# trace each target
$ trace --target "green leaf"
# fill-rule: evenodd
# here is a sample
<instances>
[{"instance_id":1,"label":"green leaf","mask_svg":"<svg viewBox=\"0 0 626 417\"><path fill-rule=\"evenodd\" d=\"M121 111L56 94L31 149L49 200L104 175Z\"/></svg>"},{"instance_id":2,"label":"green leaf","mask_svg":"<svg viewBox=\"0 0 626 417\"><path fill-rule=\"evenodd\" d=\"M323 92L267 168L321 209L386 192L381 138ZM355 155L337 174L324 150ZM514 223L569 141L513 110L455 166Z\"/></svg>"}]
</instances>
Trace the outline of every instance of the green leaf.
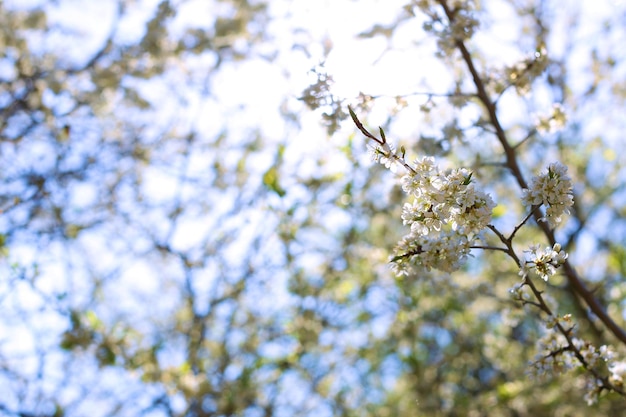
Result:
<instances>
[{"instance_id":1,"label":"green leaf","mask_svg":"<svg viewBox=\"0 0 626 417\"><path fill-rule=\"evenodd\" d=\"M386 142L386 139L384 131L382 127L379 127L380 134L382 139L383 143Z\"/></svg>"},{"instance_id":2,"label":"green leaf","mask_svg":"<svg viewBox=\"0 0 626 417\"><path fill-rule=\"evenodd\" d=\"M263 184L270 190L274 192L281 197L282 197L287 193L281 186L279 182L278 175L278 170L276 166L272 166L263 176Z\"/></svg>"}]
</instances>

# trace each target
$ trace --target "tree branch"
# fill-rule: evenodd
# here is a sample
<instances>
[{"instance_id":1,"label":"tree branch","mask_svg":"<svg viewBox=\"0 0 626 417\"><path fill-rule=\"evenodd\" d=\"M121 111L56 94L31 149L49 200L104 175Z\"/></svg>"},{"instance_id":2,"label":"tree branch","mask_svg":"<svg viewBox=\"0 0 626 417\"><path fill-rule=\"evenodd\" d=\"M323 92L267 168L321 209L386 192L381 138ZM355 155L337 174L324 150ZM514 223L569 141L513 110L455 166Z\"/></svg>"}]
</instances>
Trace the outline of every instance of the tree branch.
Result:
<instances>
[{"instance_id":1,"label":"tree branch","mask_svg":"<svg viewBox=\"0 0 626 417\"><path fill-rule=\"evenodd\" d=\"M516 149L510 145L504 130L499 121L495 102L491 100L484 83L464 42L460 39L456 39L455 44L461 55L471 75L477 91L477 96L486 109L488 114L490 123L494 126L495 134L503 149L506 159L506 164L521 188L529 188L519 166L516 154ZM578 295L583 298L593 312L615 336L620 341L626 346L626 333L606 312L604 308L586 287L571 264L566 260L563 266L566 277ZM554 233L546 222L540 220L541 213L535 212L534 216L539 227L552 245L556 242ZM451 24L454 22L454 13L448 6L445 0L438 0Z\"/></svg>"}]
</instances>

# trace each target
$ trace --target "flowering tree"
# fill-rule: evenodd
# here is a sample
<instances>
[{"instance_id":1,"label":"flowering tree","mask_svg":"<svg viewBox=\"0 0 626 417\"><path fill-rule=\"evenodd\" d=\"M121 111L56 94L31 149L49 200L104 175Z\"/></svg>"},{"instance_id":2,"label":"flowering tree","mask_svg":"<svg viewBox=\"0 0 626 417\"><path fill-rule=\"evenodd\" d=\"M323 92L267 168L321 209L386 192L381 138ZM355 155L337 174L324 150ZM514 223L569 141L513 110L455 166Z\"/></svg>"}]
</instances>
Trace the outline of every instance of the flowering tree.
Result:
<instances>
[{"instance_id":1,"label":"flowering tree","mask_svg":"<svg viewBox=\"0 0 626 417\"><path fill-rule=\"evenodd\" d=\"M564 127L567 115L560 103L554 103L552 113L529 126L525 137L517 143L510 138L498 115L507 110L498 106L498 101L514 88L517 96L530 96L550 65L549 52L546 48L547 39L538 34L536 52L528 59L496 76L491 68L479 69L469 48L479 25L476 6L473 2L438 0L417 2L409 7L428 16L424 25L436 37L442 53L448 59L461 61L471 82L466 83L462 76L457 81L457 91L449 95L452 105L461 108L471 104L482 107L484 115L477 123L488 134L494 136L500 147L501 161L500 168L511 176L518 189L519 199L507 202L498 210L520 212L517 220L506 229L496 224L493 217L496 204L490 195L481 189L480 178L466 168L440 169L432 156L417 158L413 163L407 162L405 146L399 151L388 141L381 127L379 138L365 128L352 108L348 108L352 120L360 132L369 140L373 160L389 168L399 167L405 171L400 184L409 201L403 204L401 219L410 231L397 245L390 260L392 271L401 279L410 279L432 269L447 272L457 271L463 267L473 250L503 252L519 271L521 281L511 284L510 296L545 325L545 335L536 340L538 350L527 371L536 377L549 377L584 368L585 398L588 404L595 404L603 393L615 393L625 398L626 358L610 344L597 345L578 330L580 320L587 320L605 329L603 342L616 344L621 352L626 344L626 330L611 317L585 280L580 277L563 246L557 239L556 230L573 210L578 228L560 237L570 248L585 222L582 213L586 211L575 194L573 182L565 165L558 161L549 163L547 167L528 181L521 160L528 142L541 141L540 136ZM580 317L560 313L563 309L553 295L551 285L540 289L536 277L549 284L552 276L561 271L566 280L565 286L585 313ZM537 228L547 247L537 243L530 244L522 255L518 237L523 228ZM459 91L458 85L472 85L465 91ZM521 211L507 207L514 204L525 208ZM456 132L462 142L463 133ZM482 163L476 167L483 171Z\"/></svg>"},{"instance_id":2,"label":"flowering tree","mask_svg":"<svg viewBox=\"0 0 626 417\"><path fill-rule=\"evenodd\" d=\"M0 414L11 416L452 416L623 415L626 287L624 164L618 149L624 144L624 6L612 0L567 3L543 1L363 0L310 1L184 0L35 1L5 1L0 4L0 334Z\"/></svg>"},{"instance_id":3,"label":"flowering tree","mask_svg":"<svg viewBox=\"0 0 626 417\"><path fill-rule=\"evenodd\" d=\"M531 278L533 274L547 281L563 265L568 265L567 271L586 301L596 308L598 304L567 262L568 255L563 251L560 242L542 249L539 244L530 245L525 261L516 253L513 244L516 233L534 216L538 224L547 223L546 234L548 239L554 240L553 230L573 205L572 182L566 167L557 162L549 165L546 172L532 178L530 189L522 188L522 202L530 211L507 236L491 223L495 203L488 194L474 188L471 172L463 168L442 173L436 165L432 157L424 157L411 165L405 161L404 153L399 154L388 144L382 129L380 140L363 127L353 111L349 109L355 124L365 135L376 143L372 150L373 159L389 168L397 162L409 172L402 177L402 189L413 201L404 204L402 215L403 224L410 226L410 233L403 238L395 249L396 255L391 258L392 269L399 276L415 275L423 268L452 272L461 268L472 249L505 252L520 270L522 281L511 288L512 297L523 305L532 305L545 314L544 320L547 329L552 329L540 343L541 349L531 366L538 375L566 372L580 365L589 372L587 400L590 404L595 403L599 394L606 389L626 396L622 388L626 370L626 361L616 360L613 348L604 344L598 349L591 343L575 337L571 314L555 315L558 306L550 306ZM598 309L598 315L608 328L616 332L615 336L621 339L624 333L602 310ZM489 247L489 239L482 234L488 228L502 244ZM598 370L599 362L603 362L609 373ZM520 177L520 187L526 184Z\"/></svg>"}]
</instances>

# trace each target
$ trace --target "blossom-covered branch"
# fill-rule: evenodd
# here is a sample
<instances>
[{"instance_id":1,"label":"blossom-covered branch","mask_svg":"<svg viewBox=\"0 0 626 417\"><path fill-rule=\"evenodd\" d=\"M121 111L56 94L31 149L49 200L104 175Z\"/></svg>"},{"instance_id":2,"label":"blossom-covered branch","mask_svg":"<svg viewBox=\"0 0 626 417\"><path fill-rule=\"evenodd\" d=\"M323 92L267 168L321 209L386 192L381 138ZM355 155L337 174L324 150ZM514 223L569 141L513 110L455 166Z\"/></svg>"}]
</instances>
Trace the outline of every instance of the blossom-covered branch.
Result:
<instances>
[{"instance_id":1,"label":"blossom-covered branch","mask_svg":"<svg viewBox=\"0 0 626 417\"><path fill-rule=\"evenodd\" d=\"M532 245L527 252L527 259L523 262L513 249L513 238L517 232L541 207L545 207L545 215L537 218L538 222L556 227L572 205L572 182L567 173L567 168L558 162L550 164L546 172L532 178L530 188L522 190L521 202L530 207L529 214L519 223L508 238L491 223L492 211L496 204L489 195L476 188L472 172L464 168L441 172L433 157L424 157L417 159L410 165L405 161L405 154L398 155L388 142L381 128L381 139L368 132L350 107L351 117L361 132L377 144L371 149L374 160L390 168L393 163L399 163L408 170L401 180L403 191L409 196L409 201L403 205L402 221L411 230L397 245L394 256L390 260L393 271L399 276L415 274L420 268L452 272L461 268L473 248L502 251L512 258L520 270L522 282L514 286L512 293L515 299L525 304L533 305L550 317L549 328L557 330L563 342L552 346L553 350L547 354L541 354L532 365L540 376L548 365L560 372L570 368L574 359L594 377L587 394L588 402L592 403L604 389L626 395L617 381L621 381L615 372L607 377L595 368L600 359L608 363L609 369L623 369L622 361L609 361L608 355L589 356L589 352L600 352L609 348L603 346L598 350L572 335L573 326L566 328L529 276L533 272L545 281L567 262L568 255L562 249L559 242L543 249L540 245ZM503 248L495 248L474 243L481 240L484 229L490 229L503 244ZM524 292L525 287L529 287L535 301L530 300Z\"/></svg>"},{"instance_id":2,"label":"blossom-covered branch","mask_svg":"<svg viewBox=\"0 0 626 417\"><path fill-rule=\"evenodd\" d=\"M465 44L464 37L454 37L453 43L461 54L462 58L471 74L476 90L477 97L487 110L490 122L495 130L495 134L504 152L507 166L522 189L529 189L528 185L522 174L517 158L517 148L511 145L501 124L497 112L496 102L491 99L486 87L470 53ZM594 313L614 335L619 340L626 346L626 331L615 323L578 276L573 267L565 260L563 270L572 288L587 304ZM447 0L436 0L443 10L451 27L462 25L458 20L459 15L458 10L451 8ZM552 246L557 243L552 228L554 223L541 221L546 218L537 212L534 216L538 223L540 228ZM551 214L545 214L548 219Z\"/></svg>"}]
</instances>

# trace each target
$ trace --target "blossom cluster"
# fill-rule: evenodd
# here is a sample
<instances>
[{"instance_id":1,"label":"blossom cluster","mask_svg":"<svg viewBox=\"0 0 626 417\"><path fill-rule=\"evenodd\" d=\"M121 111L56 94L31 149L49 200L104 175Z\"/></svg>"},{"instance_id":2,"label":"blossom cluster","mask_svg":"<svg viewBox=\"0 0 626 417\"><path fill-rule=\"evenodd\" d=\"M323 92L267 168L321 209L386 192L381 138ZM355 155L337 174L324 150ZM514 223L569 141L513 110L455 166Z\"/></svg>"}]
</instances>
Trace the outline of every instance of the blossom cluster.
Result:
<instances>
[{"instance_id":1,"label":"blossom cluster","mask_svg":"<svg viewBox=\"0 0 626 417\"><path fill-rule=\"evenodd\" d=\"M604 362L608 371L608 381L615 386L623 387L626 377L626 362L616 360L616 354L611 346L603 345L598 348L591 343L572 336L570 343L563 334L556 331L551 331L537 341L537 353L528 371L531 376L542 378L551 375L559 375L583 365L587 368L599 370L598 366ZM587 375L585 399L589 405L597 402L600 392L607 387L597 373ZM547 329L553 329L558 322L572 328L571 315L567 315L560 317L552 317L546 324Z\"/></svg>"},{"instance_id":2,"label":"blossom cluster","mask_svg":"<svg viewBox=\"0 0 626 417\"><path fill-rule=\"evenodd\" d=\"M396 256L391 260L395 263L394 269L397 274L408 274L411 265L437 269L450 272L459 268L469 253L471 244L489 223L495 204L489 195L476 188L472 181L472 173L465 169L455 169L448 172L441 172L432 157L424 157L420 160L416 160L410 170L402 179L402 188L411 198L411 202L405 204L402 213L403 223L410 227L410 233L401 241L396 249Z\"/></svg>"},{"instance_id":3,"label":"blossom cluster","mask_svg":"<svg viewBox=\"0 0 626 417\"><path fill-rule=\"evenodd\" d=\"M549 165L547 171L533 178L529 189L524 189L522 199L525 205L534 206L546 206L545 216L541 218L549 223L550 227L554 228L561 222L563 214L569 214L569 208L573 205L572 186L572 181L567 172L567 167L558 162Z\"/></svg>"},{"instance_id":4,"label":"blossom cluster","mask_svg":"<svg viewBox=\"0 0 626 417\"><path fill-rule=\"evenodd\" d=\"M519 273L521 276L526 277L531 270L541 277L544 281L548 281L549 277L555 274L557 269L564 263L568 256L568 254L563 251L559 243L555 243L552 247L541 248L540 245L531 245L528 251L524 251L528 254L526 262L523 264Z\"/></svg>"},{"instance_id":5,"label":"blossom cluster","mask_svg":"<svg viewBox=\"0 0 626 417\"><path fill-rule=\"evenodd\" d=\"M564 335L554 331L547 333L544 337L538 340L537 345L537 353L528 370L529 375L539 378L543 378L549 376L562 374L574 368L578 365L578 361L573 351L568 348L568 343Z\"/></svg>"},{"instance_id":6,"label":"blossom cluster","mask_svg":"<svg viewBox=\"0 0 626 417\"><path fill-rule=\"evenodd\" d=\"M626 377L626 361L611 361L611 359L604 359L608 362L607 367L609 371L608 382L616 387L623 388ZM589 406L598 402L599 395L606 387L602 380L590 376L587 378L586 385L587 391L584 397Z\"/></svg>"},{"instance_id":7,"label":"blossom cluster","mask_svg":"<svg viewBox=\"0 0 626 417\"><path fill-rule=\"evenodd\" d=\"M398 244L394 251L399 255L392 258L392 270L398 275L408 275L413 266L419 266L428 270L433 269L437 269L446 272L452 272L459 269L462 265L470 251L470 243L466 236L451 230L444 232L438 233L436 237L410 234L404 237Z\"/></svg>"}]
</instances>

